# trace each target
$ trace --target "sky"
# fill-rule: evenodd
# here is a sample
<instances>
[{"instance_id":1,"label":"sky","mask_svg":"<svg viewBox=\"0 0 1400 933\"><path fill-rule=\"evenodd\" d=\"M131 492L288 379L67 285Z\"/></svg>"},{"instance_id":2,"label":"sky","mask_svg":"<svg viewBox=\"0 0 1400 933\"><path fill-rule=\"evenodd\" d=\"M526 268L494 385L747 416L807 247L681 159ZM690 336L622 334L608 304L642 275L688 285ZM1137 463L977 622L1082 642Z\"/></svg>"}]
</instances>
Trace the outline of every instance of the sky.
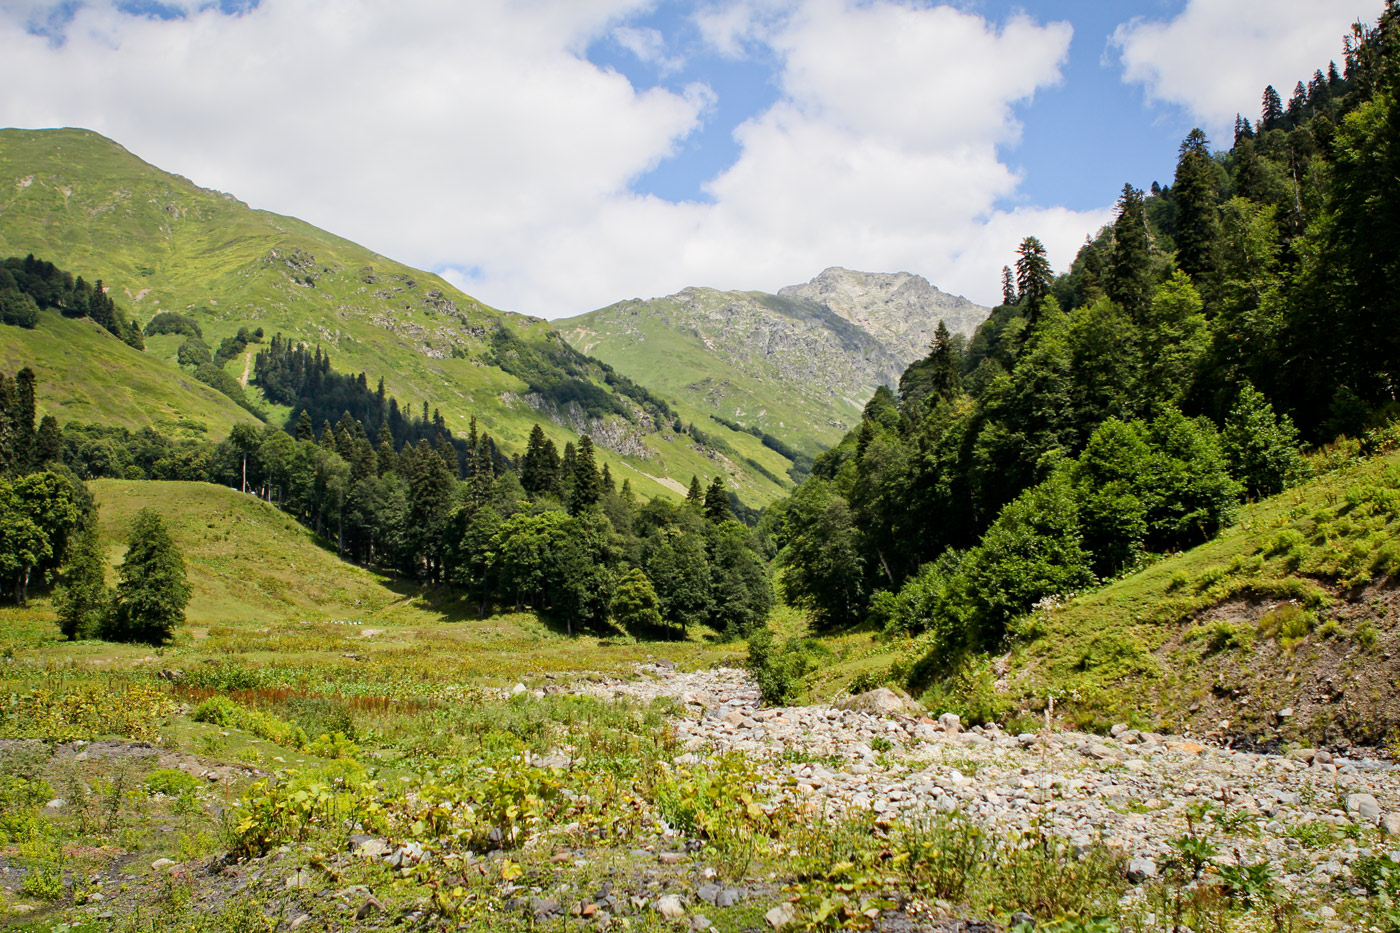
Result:
<instances>
[{"instance_id":1,"label":"sky","mask_svg":"<svg viewBox=\"0 0 1400 933\"><path fill-rule=\"evenodd\" d=\"M271 211L293 215L400 261L434 271L491 306L553 319L628 299L669 294L691 285L771 291L810 279L828 266L920 273L942 289L988 305L1000 299L1000 273L1025 235L1041 238L1057 271L1108 220L1122 185L1170 184L1180 140L1196 125L1227 147L1236 112L1256 118L1263 86L1274 83L1286 101L1296 81L1342 57L1342 41L1354 20L1375 21L1385 0L771 0L158 0L0 0L0 126L81 126L104 134L151 163Z\"/></svg>"}]
</instances>

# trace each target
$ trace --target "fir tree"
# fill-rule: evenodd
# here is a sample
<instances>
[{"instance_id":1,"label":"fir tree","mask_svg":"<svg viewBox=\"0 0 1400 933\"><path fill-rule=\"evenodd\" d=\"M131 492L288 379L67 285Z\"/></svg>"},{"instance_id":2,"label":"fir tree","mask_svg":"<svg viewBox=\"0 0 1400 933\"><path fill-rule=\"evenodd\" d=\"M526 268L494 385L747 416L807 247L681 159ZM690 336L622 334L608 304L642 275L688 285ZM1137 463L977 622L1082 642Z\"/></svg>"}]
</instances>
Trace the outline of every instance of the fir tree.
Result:
<instances>
[{"instance_id":1,"label":"fir tree","mask_svg":"<svg viewBox=\"0 0 1400 933\"><path fill-rule=\"evenodd\" d=\"M1011 306L1015 304L1017 300L1016 285L1014 274L1009 266L1004 266L1002 272L1002 301L1003 305Z\"/></svg>"},{"instance_id":2,"label":"fir tree","mask_svg":"<svg viewBox=\"0 0 1400 933\"><path fill-rule=\"evenodd\" d=\"M594 447L590 436L585 434L581 439L576 453L571 494L569 502L571 514L576 515L596 505L601 495L601 479L597 470L594 455Z\"/></svg>"},{"instance_id":3,"label":"fir tree","mask_svg":"<svg viewBox=\"0 0 1400 933\"><path fill-rule=\"evenodd\" d=\"M1268 85L1263 94L1261 109L1262 120L1261 125L1263 130L1267 131L1276 127L1282 119L1284 111L1281 99L1278 93L1272 85Z\"/></svg>"},{"instance_id":4,"label":"fir tree","mask_svg":"<svg viewBox=\"0 0 1400 933\"><path fill-rule=\"evenodd\" d=\"M732 514L727 493L720 477L715 476L707 489L703 501L703 512L706 518L716 524L732 518Z\"/></svg>"},{"instance_id":5,"label":"fir tree","mask_svg":"<svg viewBox=\"0 0 1400 933\"><path fill-rule=\"evenodd\" d=\"M103 558L97 531L96 513L87 517L74 540L62 581L56 592L54 601L61 632L70 640L92 637L100 633L110 610L112 595L105 581L106 562Z\"/></svg>"},{"instance_id":6,"label":"fir tree","mask_svg":"<svg viewBox=\"0 0 1400 933\"><path fill-rule=\"evenodd\" d=\"M157 645L168 642L182 622L191 591L187 581L185 562L159 514L152 508L142 508L135 517L130 534L127 553L118 571L119 581L116 593L116 605L107 633L113 640L142 642Z\"/></svg>"},{"instance_id":7,"label":"fir tree","mask_svg":"<svg viewBox=\"0 0 1400 933\"><path fill-rule=\"evenodd\" d=\"M1018 249L1018 259L1016 265L1016 284L1020 299L1026 310L1027 317L1034 321L1039 316L1043 302L1050 292L1052 273L1044 245L1035 236L1027 236Z\"/></svg>"}]
</instances>

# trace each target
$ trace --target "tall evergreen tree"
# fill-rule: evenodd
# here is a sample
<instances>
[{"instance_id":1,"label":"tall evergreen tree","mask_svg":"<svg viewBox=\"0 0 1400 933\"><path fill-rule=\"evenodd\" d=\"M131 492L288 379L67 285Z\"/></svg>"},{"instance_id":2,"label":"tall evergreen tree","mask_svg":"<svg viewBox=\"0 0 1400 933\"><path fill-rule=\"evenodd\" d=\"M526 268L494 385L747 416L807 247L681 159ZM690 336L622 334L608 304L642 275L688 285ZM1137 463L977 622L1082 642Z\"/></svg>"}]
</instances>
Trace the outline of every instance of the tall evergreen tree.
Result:
<instances>
[{"instance_id":1,"label":"tall evergreen tree","mask_svg":"<svg viewBox=\"0 0 1400 933\"><path fill-rule=\"evenodd\" d=\"M1113 226L1113 246L1110 262L1110 271L1106 291L1110 298L1126 311L1134 321L1141 322L1145 310L1151 295L1150 243L1143 193L1129 184L1125 184L1118 203L1118 215Z\"/></svg>"},{"instance_id":2,"label":"tall evergreen tree","mask_svg":"<svg viewBox=\"0 0 1400 933\"><path fill-rule=\"evenodd\" d=\"M1268 85L1263 93L1261 108L1261 124L1262 130L1266 131L1276 128L1284 115L1283 105L1279 94L1272 85Z\"/></svg>"},{"instance_id":3,"label":"tall evergreen tree","mask_svg":"<svg viewBox=\"0 0 1400 933\"><path fill-rule=\"evenodd\" d=\"M55 610L62 633L70 640L92 637L100 633L110 610L112 595L105 581L106 562L103 557L97 532L96 516L94 512L85 519L74 539L62 580L54 598Z\"/></svg>"},{"instance_id":4,"label":"tall evergreen tree","mask_svg":"<svg viewBox=\"0 0 1400 933\"><path fill-rule=\"evenodd\" d=\"M1208 140L1203 131L1198 128L1192 130L1181 144L1173 189L1177 210L1176 238L1178 266L1195 279L1210 280L1217 268L1220 235L1219 202L1216 181L1219 170L1210 155Z\"/></svg>"},{"instance_id":5,"label":"tall evergreen tree","mask_svg":"<svg viewBox=\"0 0 1400 933\"><path fill-rule=\"evenodd\" d=\"M115 640L141 642L156 645L168 642L185 617L185 610L191 591L187 581L185 562L159 514L152 508L143 508L135 516L129 537L127 554L118 570L119 581L116 593L116 607L106 634Z\"/></svg>"},{"instance_id":6,"label":"tall evergreen tree","mask_svg":"<svg viewBox=\"0 0 1400 933\"><path fill-rule=\"evenodd\" d=\"M727 493L720 477L715 476L706 491L703 501L703 513L708 520L715 523L719 523L732 518L732 514Z\"/></svg>"},{"instance_id":7,"label":"tall evergreen tree","mask_svg":"<svg viewBox=\"0 0 1400 933\"><path fill-rule=\"evenodd\" d=\"M1027 236L1018 249L1018 259L1016 265L1016 286L1027 315L1032 320L1038 319L1044 300L1049 296L1052 272L1043 243L1035 236Z\"/></svg>"},{"instance_id":8,"label":"tall evergreen tree","mask_svg":"<svg viewBox=\"0 0 1400 933\"><path fill-rule=\"evenodd\" d=\"M594 506L598 503L601 493L601 478L596 467L593 442L590 436L585 433L580 440L575 459L569 504L571 513L577 515Z\"/></svg>"},{"instance_id":9,"label":"tall evergreen tree","mask_svg":"<svg viewBox=\"0 0 1400 933\"><path fill-rule=\"evenodd\" d=\"M1014 305L1017 300L1016 283L1014 275L1009 266L1004 266L1002 272L1001 285L1002 283L1002 304L1007 306Z\"/></svg>"}]
</instances>

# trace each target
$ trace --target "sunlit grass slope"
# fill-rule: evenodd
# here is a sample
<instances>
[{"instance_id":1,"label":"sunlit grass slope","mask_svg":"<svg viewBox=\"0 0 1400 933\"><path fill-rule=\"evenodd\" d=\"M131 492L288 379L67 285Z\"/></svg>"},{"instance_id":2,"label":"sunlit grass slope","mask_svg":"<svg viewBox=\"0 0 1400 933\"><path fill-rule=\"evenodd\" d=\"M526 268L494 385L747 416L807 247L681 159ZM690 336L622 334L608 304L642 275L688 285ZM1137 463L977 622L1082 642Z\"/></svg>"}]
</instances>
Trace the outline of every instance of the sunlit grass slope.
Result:
<instances>
[{"instance_id":1,"label":"sunlit grass slope","mask_svg":"<svg viewBox=\"0 0 1400 933\"><path fill-rule=\"evenodd\" d=\"M111 424L134 429L149 426L167 434L224 437L236 422L256 422L253 417L222 394L195 380L191 374L150 354L138 352L90 321L65 318L53 311L44 311L36 328L0 327L0 370L12 374L25 366L34 369L40 387L39 414L53 414L62 425L71 422Z\"/></svg>"},{"instance_id":2,"label":"sunlit grass slope","mask_svg":"<svg viewBox=\"0 0 1400 933\"><path fill-rule=\"evenodd\" d=\"M122 308L144 323L161 310L181 311L197 320L210 347L247 325L324 347L339 372L365 372L405 404L437 406L453 430L465 432L472 416L510 452L522 453L532 425L549 420L529 403L527 384L491 363L492 335L505 328L528 340L543 340L550 330L544 321L487 307L436 276L404 265L296 219L253 209L229 195L207 189L145 163L113 141L81 129L0 132L0 255L35 254L108 287ZM760 505L782 494L785 483L772 481L743 460L696 449L667 427L643 440L651 456L625 456L601 449L617 476L630 475L639 494L675 493L693 476L723 475L750 504ZM178 340L154 339L147 354L173 364ZM576 439L583 424L545 424L558 444ZM256 346L227 364L231 375L244 377ZM85 420L156 419L165 415L108 413L99 419L88 412ZM744 447L744 435L707 423L704 429ZM62 402L54 383L40 379L46 406ZM783 478L786 462L771 473Z\"/></svg>"}]
</instances>

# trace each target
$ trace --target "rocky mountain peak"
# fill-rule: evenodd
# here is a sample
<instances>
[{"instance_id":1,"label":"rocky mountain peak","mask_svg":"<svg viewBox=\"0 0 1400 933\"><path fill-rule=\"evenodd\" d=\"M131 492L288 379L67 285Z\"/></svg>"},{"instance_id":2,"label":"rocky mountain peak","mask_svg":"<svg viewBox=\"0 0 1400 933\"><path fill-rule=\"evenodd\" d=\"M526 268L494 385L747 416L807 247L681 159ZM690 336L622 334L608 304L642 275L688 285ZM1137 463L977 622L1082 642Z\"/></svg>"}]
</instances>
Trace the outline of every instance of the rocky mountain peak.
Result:
<instances>
[{"instance_id":1,"label":"rocky mountain peak","mask_svg":"<svg viewBox=\"0 0 1400 933\"><path fill-rule=\"evenodd\" d=\"M925 354L940 320L953 332L970 336L989 313L989 309L976 304L963 297L946 294L921 276L907 272L869 273L831 266L805 284L783 287L778 296L819 304L880 340L907 364Z\"/></svg>"}]
</instances>

